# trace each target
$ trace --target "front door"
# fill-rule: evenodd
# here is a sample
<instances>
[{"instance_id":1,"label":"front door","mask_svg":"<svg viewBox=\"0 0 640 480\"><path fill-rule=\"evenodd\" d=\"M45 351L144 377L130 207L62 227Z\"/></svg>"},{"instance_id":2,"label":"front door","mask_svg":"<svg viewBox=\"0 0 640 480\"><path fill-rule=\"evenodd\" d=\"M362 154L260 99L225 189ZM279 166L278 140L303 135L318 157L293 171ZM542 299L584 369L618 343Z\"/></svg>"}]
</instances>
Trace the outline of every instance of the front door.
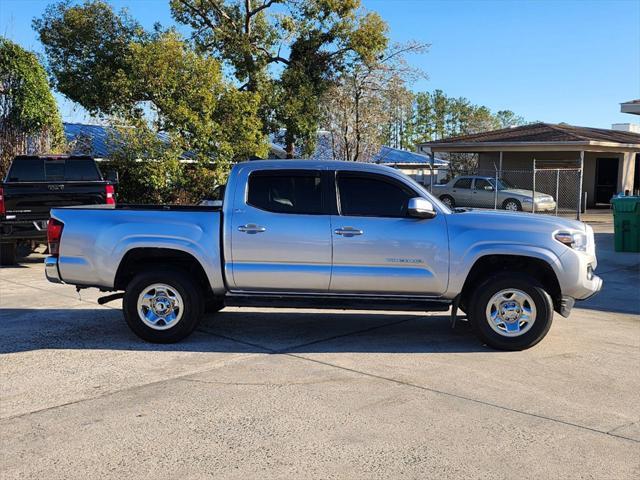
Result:
<instances>
[{"instance_id":1,"label":"front door","mask_svg":"<svg viewBox=\"0 0 640 480\"><path fill-rule=\"evenodd\" d=\"M612 197L617 193L618 174L619 158L596 158L596 173L595 196L595 203L605 204L609 204Z\"/></svg>"},{"instance_id":2,"label":"front door","mask_svg":"<svg viewBox=\"0 0 640 480\"><path fill-rule=\"evenodd\" d=\"M496 205L495 191L493 185L486 178L475 178L473 189L471 192L471 207L494 208Z\"/></svg>"},{"instance_id":3,"label":"front door","mask_svg":"<svg viewBox=\"0 0 640 480\"><path fill-rule=\"evenodd\" d=\"M235 204L240 207L233 210L231 224L231 271L235 290L327 292L331 273L331 242L330 217L324 210L322 179L320 171L308 170L263 170L251 172L247 182L247 191L240 189L235 192Z\"/></svg>"},{"instance_id":4,"label":"front door","mask_svg":"<svg viewBox=\"0 0 640 480\"><path fill-rule=\"evenodd\" d=\"M386 175L344 171L337 174L337 183L339 202L339 215L331 216L331 228L333 235L333 264L330 291L337 293L352 293L438 296L446 291L448 275L448 240L445 215L438 215L432 219L419 219L406 216L409 199L420 195L407 184Z\"/></svg>"}]
</instances>

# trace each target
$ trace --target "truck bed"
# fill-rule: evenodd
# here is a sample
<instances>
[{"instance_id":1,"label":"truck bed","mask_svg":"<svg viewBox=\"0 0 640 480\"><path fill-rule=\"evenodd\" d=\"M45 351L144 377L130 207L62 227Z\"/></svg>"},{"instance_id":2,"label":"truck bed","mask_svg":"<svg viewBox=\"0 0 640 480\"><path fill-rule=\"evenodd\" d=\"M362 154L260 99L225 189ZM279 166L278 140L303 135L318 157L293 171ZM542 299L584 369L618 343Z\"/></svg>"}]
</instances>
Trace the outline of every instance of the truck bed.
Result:
<instances>
[{"instance_id":1,"label":"truck bed","mask_svg":"<svg viewBox=\"0 0 640 480\"><path fill-rule=\"evenodd\" d=\"M64 224L58 266L60 278L65 282L80 285L100 287L107 290L113 289L119 266L125 256L138 249L167 249L179 250L191 255L200 262L212 287L224 290L221 261L222 255L220 248L221 214L220 207L168 205L94 205L59 208L51 210L51 217Z\"/></svg>"}]
</instances>

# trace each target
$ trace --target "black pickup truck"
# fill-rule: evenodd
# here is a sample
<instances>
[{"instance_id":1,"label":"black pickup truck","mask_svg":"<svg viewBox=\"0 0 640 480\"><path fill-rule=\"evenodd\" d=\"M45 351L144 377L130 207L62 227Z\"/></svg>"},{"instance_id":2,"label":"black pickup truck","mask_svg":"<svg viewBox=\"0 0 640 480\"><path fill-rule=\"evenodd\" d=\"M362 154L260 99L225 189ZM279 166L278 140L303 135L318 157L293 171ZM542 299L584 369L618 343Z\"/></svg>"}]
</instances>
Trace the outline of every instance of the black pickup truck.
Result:
<instances>
[{"instance_id":1,"label":"black pickup truck","mask_svg":"<svg viewBox=\"0 0 640 480\"><path fill-rule=\"evenodd\" d=\"M52 208L66 206L115 203L115 186L117 182L117 174L109 173L107 178L103 177L94 159L89 156L45 155L41 156L16 156L10 166L4 182L0 183L0 265L10 265L15 263L17 247L21 245L35 246L46 241L48 219Z\"/></svg>"}]
</instances>

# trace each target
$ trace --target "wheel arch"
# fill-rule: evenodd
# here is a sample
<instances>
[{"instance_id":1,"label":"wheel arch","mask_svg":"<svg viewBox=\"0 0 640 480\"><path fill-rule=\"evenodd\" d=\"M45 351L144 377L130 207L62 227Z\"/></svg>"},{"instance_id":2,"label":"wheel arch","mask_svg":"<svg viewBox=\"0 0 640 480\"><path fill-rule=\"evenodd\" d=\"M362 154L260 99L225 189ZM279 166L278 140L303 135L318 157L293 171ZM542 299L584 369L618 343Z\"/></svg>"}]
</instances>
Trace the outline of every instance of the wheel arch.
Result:
<instances>
[{"instance_id":1,"label":"wheel arch","mask_svg":"<svg viewBox=\"0 0 640 480\"><path fill-rule=\"evenodd\" d=\"M560 284L555 270L547 260L536 256L521 254L504 254L500 253L482 255L476 259L466 276L460 295L461 305L466 305L475 287L487 277L499 273L513 271L526 274L538 280L551 297L554 305L554 310L558 311L561 307L562 296Z\"/></svg>"},{"instance_id":2,"label":"wheel arch","mask_svg":"<svg viewBox=\"0 0 640 480\"><path fill-rule=\"evenodd\" d=\"M196 282L200 285L207 296L213 295L211 284L204 268L199 260L193 255L182 250L170 248L142 247L136 247L127 251L120 262L118 266L114 280L114 289L123 291L135 275L149 268L166 267L174 267L183 270L192 275Z\"/></svg>"}]
</instances>

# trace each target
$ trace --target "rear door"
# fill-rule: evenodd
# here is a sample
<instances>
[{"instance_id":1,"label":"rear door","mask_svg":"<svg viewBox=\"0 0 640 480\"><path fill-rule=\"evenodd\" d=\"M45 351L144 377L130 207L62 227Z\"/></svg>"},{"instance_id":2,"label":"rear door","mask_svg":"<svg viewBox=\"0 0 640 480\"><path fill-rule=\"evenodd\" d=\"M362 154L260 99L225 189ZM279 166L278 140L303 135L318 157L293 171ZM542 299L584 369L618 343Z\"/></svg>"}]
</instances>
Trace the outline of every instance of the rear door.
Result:
<instances>
[{"instance_id":1,"label":"rear door","mask_svg":"<svg viewBox=\"0 0 640 480\"><path fill-rule=\"evenodd\" d=\"M4 187L5 191L5 206L7 215L16 215L17 219L25 220L47 218L51 209L56 207L105 203L105 185L93 159L89 157L76 159L31 157L18 157L14 161L7 175Z\"/></svg>"},{"instance_id":2,"label":"rear door","mask_svg":"<svg viewBox=\"0 0 640 480\"><path fill-rule=\"evenodd\" d=\"M446 290L448 278L448 238L445 216L441 214L431 219L419 219L406 216L409 198L422 196L408 185L398 180L382 174L342 171L337 174L337 183L339 214L331 217L333 240L333 266L330 291L337 293L355 293L436 296L442 294Z\"/></svg>"},{"instance_id":3,"label":"rear door","mask_svg":"<svg viewBox=\"0 0 640 480\"><path fill-rule=\"evenodd\" d=\"M452 195L454 199L456 206L471 206L471 195L472 177L462 177L455 181L452 188Z\"/></svg>"},{"instance_id":4,"label":"rear door","mask_svg":"<svg viewBox=\"0 0 640 480\"><path fill-rule=\"evenodd\" d=\"M252 171L246 179L238 178L238 184L246 187L236 189L231 222L231 270L235 290L252 291L287 291L327 292L331 273L331 245L330 218L325 209L326 201L323 186L323 176L320 170L297 169L293 170L264 170Z\"/></svg>"}]
</instances>

